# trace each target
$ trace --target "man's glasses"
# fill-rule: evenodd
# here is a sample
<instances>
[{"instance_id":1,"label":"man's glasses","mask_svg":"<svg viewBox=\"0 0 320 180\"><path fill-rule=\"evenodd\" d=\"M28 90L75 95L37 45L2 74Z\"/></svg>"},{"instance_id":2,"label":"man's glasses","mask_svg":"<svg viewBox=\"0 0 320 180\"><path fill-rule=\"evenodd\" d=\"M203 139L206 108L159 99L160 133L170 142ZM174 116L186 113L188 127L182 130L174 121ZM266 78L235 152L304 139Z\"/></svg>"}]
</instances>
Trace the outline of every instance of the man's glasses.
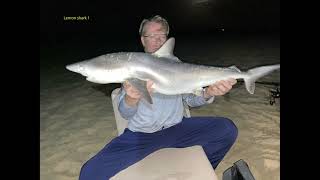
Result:
<instances>
[{"instance_id":1,"label":"man's glasses","mask_svg":"<svg viewBox=\"0 0 320 180\"><path fill-rule=\"evenodd\" d=\"M148 38L153 39L163 39L167 38L167 35L165 34L146 34L142 36Z\"/></svg>"}]
</instances>

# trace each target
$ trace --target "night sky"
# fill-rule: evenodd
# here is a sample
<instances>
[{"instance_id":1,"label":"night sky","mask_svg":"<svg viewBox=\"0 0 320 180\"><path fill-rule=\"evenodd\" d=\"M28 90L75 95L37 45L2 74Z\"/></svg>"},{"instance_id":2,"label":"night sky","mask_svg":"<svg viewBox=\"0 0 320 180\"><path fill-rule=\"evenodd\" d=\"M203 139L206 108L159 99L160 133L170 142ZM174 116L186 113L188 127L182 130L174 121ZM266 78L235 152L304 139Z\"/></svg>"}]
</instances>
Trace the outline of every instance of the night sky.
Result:
<instances>
[{"instance_id":1,"label":"night sky","mask_svg":"<svg viewBox=\"0 0 320 180\"><path fill-rule=\"evenodd\" d=\"M138 31L140 23L143 18L149 17L158 14L164 17L168 20L171 29L170 36L182 35L191 36L199 35L214 34L224 29L225 32L242 33L242 32L249 33L272 33L280 31L280 1L276 0L197 0L145 1L111 1L81 0L53 1L45 0L40 2L40 43L42 45L54 42L62 42L70 39L89 38L95 38L99 37L117 39L125 39L132 40L139 37Z\"/></svg>"}]
</instances>

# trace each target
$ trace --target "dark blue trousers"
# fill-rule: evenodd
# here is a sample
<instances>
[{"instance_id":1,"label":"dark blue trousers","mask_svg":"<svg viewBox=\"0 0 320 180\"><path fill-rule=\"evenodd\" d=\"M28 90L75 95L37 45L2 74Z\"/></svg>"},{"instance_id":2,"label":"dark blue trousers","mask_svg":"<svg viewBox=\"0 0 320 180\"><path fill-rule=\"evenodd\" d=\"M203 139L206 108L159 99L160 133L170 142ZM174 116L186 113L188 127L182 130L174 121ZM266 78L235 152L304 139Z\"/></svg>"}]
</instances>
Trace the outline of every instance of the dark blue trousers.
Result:
<instances>
[{"instance_id":1,"label":"dark blue trousers","mask_svg":"<svg viewBox=\"0 0 320 180\"><path fill-rule=\"evenodd\" d=\"M125 129L124 133L110 142L99 152L82 166L80 174L79 180L106 180L110 178L120 171L139 161L153 152L162 148L182 148L197 145L201 145L213 167L215 169L220 162L234 143L238 134L237 128L231 120L221 117L194 117L190 118L184 118L181 123L166 129L153 133L149 133L133 132L128 129Z\"/></svg>"}]
</instances>

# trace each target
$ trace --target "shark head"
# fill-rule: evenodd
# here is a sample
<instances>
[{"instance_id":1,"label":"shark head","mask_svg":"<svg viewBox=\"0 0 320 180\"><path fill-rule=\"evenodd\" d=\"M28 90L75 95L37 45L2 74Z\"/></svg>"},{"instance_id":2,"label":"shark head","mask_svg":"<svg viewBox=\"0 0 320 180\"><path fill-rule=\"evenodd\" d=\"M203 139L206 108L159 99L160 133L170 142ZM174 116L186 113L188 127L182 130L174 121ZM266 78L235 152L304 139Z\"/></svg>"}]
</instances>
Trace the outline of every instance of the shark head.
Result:
<instances>
[{"instance_id":1,"label":"shark head","mask_svg":"<svg viewBox=\"0 0 320 180\"><path fill-rule=\"evenodd\" d=\"M102 84L123 82L125 78L127 78L128 72L127 68L122 62L120 59L125 59L130 57L131 56L126 53L114 53L106 55L103 55L83 61L67 65L66 64L66 69L67 69L73 72L78 73L86 77L86 81L87 80L91 82L98 83Z\"/></svg>"}]
</instances>

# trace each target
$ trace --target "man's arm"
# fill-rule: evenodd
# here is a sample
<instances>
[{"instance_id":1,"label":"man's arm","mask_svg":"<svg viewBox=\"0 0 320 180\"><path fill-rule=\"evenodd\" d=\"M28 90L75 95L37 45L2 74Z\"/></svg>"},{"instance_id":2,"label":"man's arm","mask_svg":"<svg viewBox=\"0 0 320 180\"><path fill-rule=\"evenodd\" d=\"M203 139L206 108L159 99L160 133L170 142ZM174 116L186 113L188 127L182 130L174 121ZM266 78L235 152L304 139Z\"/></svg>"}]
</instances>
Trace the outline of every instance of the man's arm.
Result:
<instances>
[{"instance_id":1,"label":"man's arm","mask_svg":"<svg viewBox=\"0 0 320 180\"><path fill-rule=\"evenodd\" d=\"M119 98L119 104L118 109L120 114L123 118L128 120L131 117L137 112L137 104L136 106L137 102L135 105L133 105L129 102L128 104L125 99L126 99L126 92L123 86L122 86Z\"/></svg>"},{"instance_id":2,"label":"man's arm","mask_svg":"<svg viewBox=\"0 0 320 180\"><path fill-rule=\"evenodd\" d=\"M191 107L196 107L201 106L203 105L212 103L214 100L214 96L204 96L204 92L203 91L202 95L198 96L194 94L183 94L182 97L185 102L187 102L187 104Z\"/></svg>"},{"instance_id":3,"label":"man's arm","mask_svg":"<svg viewBox=\"0 0 320 180\"><path fill-rule=\"evenodd\" d=\"M123 118L128 119L133 116L137 112L138 104L142 96L138 90L127 82L124 82L121 89L121 93L119 97L119 105L118 109L120 113ZM148 81L147 84L147 88L150 94L152 92L152 88L150 87L154 84L150 81Z\"/></svg>"}]
</instances>

